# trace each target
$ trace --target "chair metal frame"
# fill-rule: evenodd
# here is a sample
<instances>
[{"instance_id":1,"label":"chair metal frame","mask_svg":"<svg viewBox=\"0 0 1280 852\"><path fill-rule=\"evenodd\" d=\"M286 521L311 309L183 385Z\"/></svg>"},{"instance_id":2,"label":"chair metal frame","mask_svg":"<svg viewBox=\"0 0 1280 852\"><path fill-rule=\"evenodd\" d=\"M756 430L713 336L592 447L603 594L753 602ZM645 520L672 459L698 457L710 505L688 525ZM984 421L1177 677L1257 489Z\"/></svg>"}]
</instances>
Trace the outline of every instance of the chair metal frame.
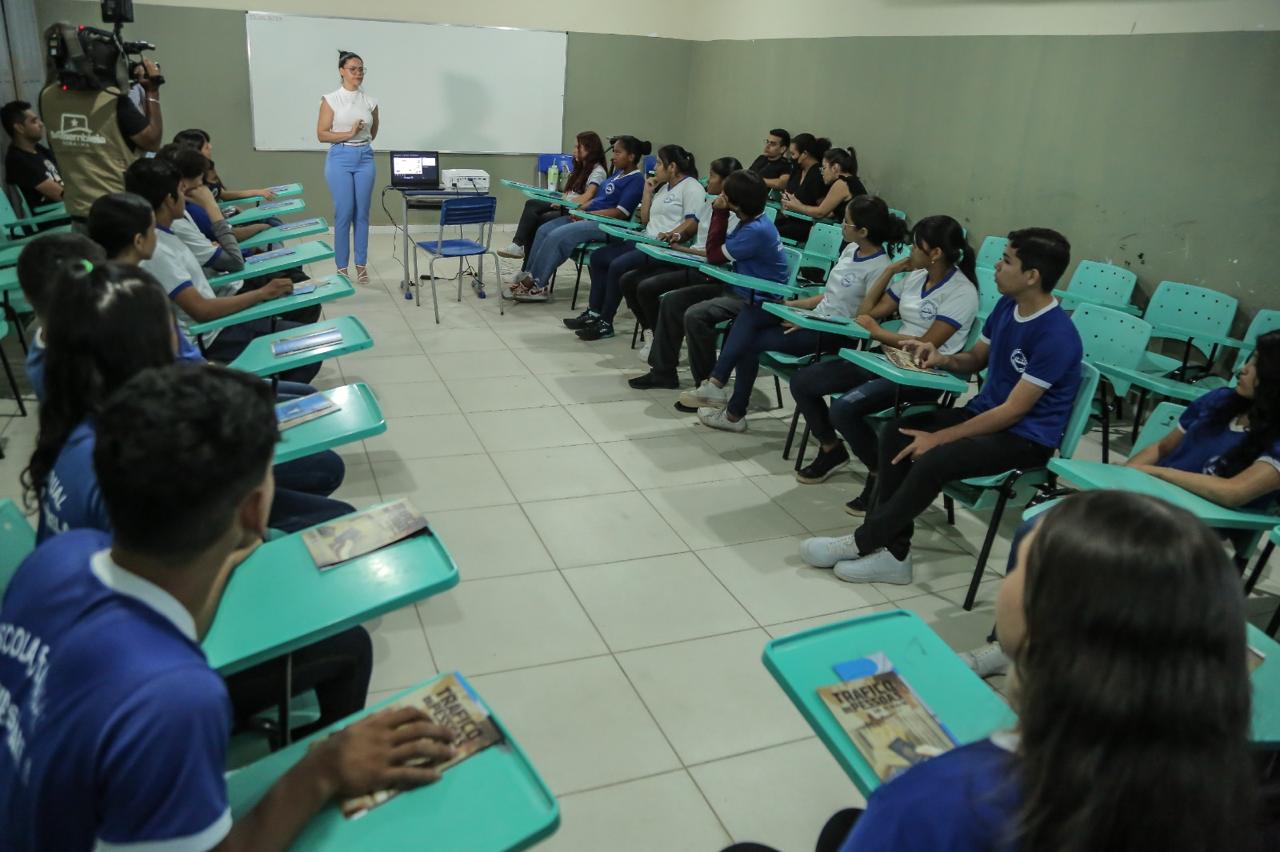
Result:
<instances>
[{"instance_id":1,"label":"chair metal frame","mask_svg":"<svg viewBox=\"0 0 1280 852\"><path fill-rule=\"evenodd\" d=\"M456 257L458 261L458 291L457 300L461 303L464 260L470 257L480 257L475 279L483 287L484 255L492 255L498 280L499 297L504 286L499 258L491 244L496 214L497 198L491 194L447 199L441 205L439 228L435 242L414 240L413 278L417 306L421 304L421 282L417 248L431 255L428 272L436 324L440 321L434 264L439 260ZM464 225L479 225L478 241L463 238ZM458 227L458 239L445 240L445 228ZM500 314L505 314L505 307L499 298Z\"/></svg>"}]
</instances>

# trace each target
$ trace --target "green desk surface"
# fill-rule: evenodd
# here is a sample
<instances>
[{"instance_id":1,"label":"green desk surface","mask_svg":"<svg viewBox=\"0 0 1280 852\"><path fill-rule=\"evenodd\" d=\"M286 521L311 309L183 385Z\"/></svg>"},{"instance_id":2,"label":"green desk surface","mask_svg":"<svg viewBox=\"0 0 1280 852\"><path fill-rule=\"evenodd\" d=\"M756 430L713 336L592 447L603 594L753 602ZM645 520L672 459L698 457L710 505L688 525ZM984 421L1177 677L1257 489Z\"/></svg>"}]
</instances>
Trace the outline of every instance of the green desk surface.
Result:
<instances>
[{"instance_id":1,"label":"green desk surface","mask_svg":"<svg viewBox=\"0 0 1280 852\"><path fill-rule=\"evenodd\" d=\"M1128 368L1102 363L1094 362L1102 377L1116 384L1131 385L1143 388L1154 394L1188 402L1195 400L1212 390L1211 386L1188 383Z\"/></svg>"},{"instance_id":2,"label":"green desk surface","mask_svg":"<svg viewBox=\"0 0 1280 852\"><path fill-rule=\"evenodd\" d=\"M376 398L365 383L356 383L324 391L320 393L338 406L338 410L282 431L280 440L276 445L274 460L277 464L304 457L324 450L362 440L385 432L387 428L385 419Z\"/></svg>"},{"instance_id":3,"label":"green desk surface","mask_svg":"<svg viewBox=\"0 0 1280 852\"><path fill-rule=\"evenodd\" d=\"M287 215L305 209L307 203L301 198L291 198L278 201L264 202L257 206L242 210L234 216L228 218L227 222L233 226L248 224L270 218Z\"/></svg>"},{"instance_id":4,"label":"green desk surface","mask_svg":"<svg viewBox=\"0 0 1280 852\"><path fill-rule=\"evenodd\" d=\"M225 676L297 649L455 586L459 580L456 564L438 537L422 533L322 571L316 568L299 532L263 544L233 572L209 631L202 644L210 666Z\"/></svg>"},{"instance_id":5,"label":"green desk surface","mask_svg":"<svg viewBox=\"0 0 1280 852\"><path fill-rule=\"evenodd\" d=\"M608 236L616 238L657 247L664 247L670 245L666 242L644 232L611 224L600 224L600 230Z\"/></svg>"},{"instance_id":6,"label":"green desk surface","mask_svg":"<svg viewBox=\"0 0 1280 852\"><path fill-rule=\"evenodd\" d=\"M64 208L50 210L27 217L17 218L0 224L6 233L11 233L16 230L52 222L67 222L70 218Z\"/></svg>"},{"instance_id":7,"label":"green desk surface","mask_svg":"<svg viewBox=\"0 0 1280 852\"><path fill-rule=\"evenodd\" d=\"M839 317L830 319L832 321L815 319L811 311L770 302L762 306L764 310L796 326L822 334L828 333L861 340L870 340L870 334L863 328L847 318Z\"/></svg>"},{"instance_id":8,"label":"green desk surface","mask_svg":"<svg viewBox=\"0 0 1280 852\"><path fill-rule=\"evenodd\" d=\"M572 215L577 218L582 220L595 222L602 225L610 225L629 230L635 230L643 227L641 222L634 220L627 220L602 216L582 210L575 210Z\"/></svg>"},{"instance_id":9,"label":"green desk surface","mask_svg":"<svg viewBox=\"0 0 1280 852\"><path fill-rule=\"evenodd\" d=\"M899 385L935 390L959 394L966 390L967 382L954 374L942 372L936 373L929 373L900 368L892 364L882 354L850 349L841 349L839 355L843 358L881 377L889 379Z\"/></svg>"},{"instance_id":10,"label":"green desk surface","mask_svg":"<svg viewBox=\"0 0 1280 852\"><path fill-rule=\"evenodd\" d=\"M266 301L241 311L208 322L191 325L189 329L191 334L198 335L262 318L275 316L312 305L325 303L355 294L355 289L347 277L337 274L315 282L317 286L315 290L309 293L283 297Z\"/></svg>"},{"instance_id":11,"label":"green desk surface","mask_svg":"<svg viewBox=\"0 0 1280 852\"><path fill-rule=\"evenodd\" d=\"M373 343L367 331L357 318L352 316L343 316L330 320L326 320L275 334L263 335L252 340L242 353L227 366L265 377L297 367L371 348ZM342 331L342 342L277 358L272 352L271 344L282 339L332 328Z\"/></svg>"},{"instance_id":12,"label":"green desk surface","mask_svg":"<svg viewBox=\"0 0 1280 852\"><path fill-rule=\"evenodd\" d=\"M266 275L333 258L335 251L326 243L318 239L288 247L294 250L289 254L256 261L254 257L247 258L244 269L215 276L208 279L209 284L216 289L223 285L250 278Z\"/></svg>"},{"instance_id":13,"label":"green desk surface","mask_svg":"<svg viewBox=\"0 0 1280 852\"><path fill-rule=\"evenodd\" d=\"M881 651L961 745L973 742L1014 724L1016 716L998 695L964 665L954 651L913 612L897 610L861 617L775 639L766 645L762 662L864 796L879 786L879 780L817 694L817 687L839 683L832 666Z\"/></svg>"},{"instance_id":14,"label":"green desk surface","mask_svg":"<svg viewBox=\"0 0 1280 852\"><path fill-rule=\"evenodd\" d=\"M1238 349L1244 346L1244 341L1227 336L1189 329L1171 324L1157 324L1153 326L1152 337L1184 341L1190 338L1197 343L1206 344L1232 349Z\"/></svg>"},{"instance_id":15,"label":"green desk surface","mask_svg":"<svg viewBox=\"0 0 1280 852\"><path fill-rule=\"evenodd\" d=\"M304 189L301 183L290 183L266 188L274 192L276 200L302 196ZM256 204L265 200L264 196L255 196L257 195L219 202L219 207L236 206L243 207L247 205Z\"/></svg>"},{"instance_id":16,"label":"green desk surface","mask_svg":"<svg viewBox=\"0 0 1280 852\"><path fill-rule=\"evenodd\" d=\"M798 290L794 287L734 272L722 266L713 265L705 263L697 268L705 275L731 285L784 298L795 298L798 294Z\"/></svg>"},{"instance_id":17,"label":"green desk surface","mask_svg":"<svg viewBox=\"0 0 1280 852\"><path fill-rule=\"evenodd\" d=\"M493 720L505 739L447 771L435 784L399 794L356 820L345 819L335 805L328 806L312 819L290 849L299 850L464 850L468 852L494 852L525 849L553 834L560 820L558 802L500 718L489 708ZM232 815L238 820L265 794L272 784L304 755L310 743L345 725L347 720L226 776ZM400 699L408 690L350 718L357 719Z\"/></svg>"},{"instance_id":18,"label":"green desk surface","mask_svg":"<svg viewBox=\"0 0 1280 852\"><path fill-rule=\"evenodd\" d=\"M1278 519L1275 514L1239 511L1221 506L1177 486L1159 479L1135 468L1098 462L1055 458L1049 462L1048 469L1066 481L1074 483L1086 490L1110 489L1130 491L1160 498L1194 514L1210 527L1221 529L1263 530L1275 527Z\"/></svg>"},{"instance_id":19,"label":"green desk surface","mask_svg":"<svg viewBox=\"0 0 1280 852\"><path fill-rule=\"evenodd\" d=\"M1253 691L1251 739L1256 743L1274 747L1280 745L1280 644L1252 624L1247 624L1247 642L1265 656L1265 660L1251 675Z\"/></svg>"},{"instance_id":20,"label":"green desk surface","mask_svg":"<svg viewBox=\"0 0 1280 852\"><path fill-rule=\"evenodd\" d=\"M328 226L327 221L320 216L307 219L296 220L283 225L269 228L252 237L240 242L241 249L246 250L260 247L273 243L295 239L327 232Z\"/></svg>"},{"instance_id":21,"label":"green desk surface","mask_svg":"<svg viewBox=\"0 0 1280 852\"><path fill-rule=\"evenodd\" d=\"M500 185L522 191L528 190L548 194L555 192L546 187L541 187L519 181L508 179L500 179Z\"/></svg>"},{"instance_id":22,"label":"green desk surface","mask_svg":"<svg viewBox=\"0 0 1280 852\"><path fill-rule=\"evenodd\" d=\"M644 254L654 259L662 262L696 269L707 263L705 254L696 254L644 243L640 243L637 247Z\"/></svg>"},{"instance_id":23,"label":"green desk surface","mask_svg":"<svg viewBox=\"0 0 1280 852\"><path fill-rule=\"evenodd\" d=\"M519 190L529 199L545 203L553 204L571 210L577 209L581 206L579 202L568 199L558 192L546 189L520 185ZM512 183L503 179L502 183L507 184Z\"/></svg>"}]
</instances>

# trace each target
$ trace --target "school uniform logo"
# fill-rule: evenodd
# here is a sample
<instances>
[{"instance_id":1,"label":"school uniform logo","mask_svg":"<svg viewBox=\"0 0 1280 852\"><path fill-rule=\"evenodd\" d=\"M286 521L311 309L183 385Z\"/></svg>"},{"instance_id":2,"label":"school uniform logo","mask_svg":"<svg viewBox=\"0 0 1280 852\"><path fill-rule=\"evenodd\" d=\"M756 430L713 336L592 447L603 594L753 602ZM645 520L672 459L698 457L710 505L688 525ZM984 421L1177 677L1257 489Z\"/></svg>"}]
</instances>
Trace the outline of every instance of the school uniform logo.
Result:
<instances>
[{"instance_id":1,"label":"school uniform logo","mask_svg":"<svg viewBox=\"0 0 1280 852\"><path fill-rule=\"evenodd\" d=\"M1221 459L1221 455L1214 455L1203 465L1202 474L1215 476L1218 475L1218 469Z\"/></svg>"},{"instance_id":2,"label":"school uniform logo","mask_svg":"<svg viewBox=\"0 0 1280 852\"><path fill-rule=\"evenodd\" d=\"M923 320L931 323L937 317L938 311L937 306L931 301L925 300L920 303L920 313Z\"/></svg>"},{"instance_id":3,"label":"school uniform logo","mask_svg":"<svg viewBox=\"0 0 1280 852\"><path fill-rule=\"evenodd\" d=\"M1019 373L1024 373L1028 365L1028 359L1022 349L1018 348L1013 351L1010 356L1010 362L1014 369Z\"/></svg>"},{"instance_id":4,"label":"school uniform logo","mask_svg":"<svg viewBox=\"0 0 1280 852\"><path fill-rule=\"evenodd\" d=\"M609 195L613 193L615 189L615 184L612 182L610 182L605 184L605 194Z\"/></svg>"}]
</instances>

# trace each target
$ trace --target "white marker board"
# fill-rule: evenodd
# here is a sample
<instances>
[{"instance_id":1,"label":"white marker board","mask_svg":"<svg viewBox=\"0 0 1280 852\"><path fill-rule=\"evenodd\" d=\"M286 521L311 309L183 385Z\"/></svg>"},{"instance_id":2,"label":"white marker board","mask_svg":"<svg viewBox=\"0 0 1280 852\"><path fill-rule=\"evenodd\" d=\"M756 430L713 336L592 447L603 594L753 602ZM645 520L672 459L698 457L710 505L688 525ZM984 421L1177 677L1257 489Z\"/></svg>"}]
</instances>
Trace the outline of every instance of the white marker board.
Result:
<instances>
[{"instance_id":1,"label":"white marker board","mask_svg":"<svg viewBox=\"0 0 1280 852\"><path fill-rule=\"evenodd\" d=\"M375 145L380 150L419 149L466 153L554 153L561 149L567 37L565 33L433 24L299 16L250 12L246 13L254 145L259 150L326 150L329 146L316 140L315 129L321 96L339 87L337 60L339 48L357 52L368 67L364 89L379 101L380 129Z\"/></svg>"}]
</instances>

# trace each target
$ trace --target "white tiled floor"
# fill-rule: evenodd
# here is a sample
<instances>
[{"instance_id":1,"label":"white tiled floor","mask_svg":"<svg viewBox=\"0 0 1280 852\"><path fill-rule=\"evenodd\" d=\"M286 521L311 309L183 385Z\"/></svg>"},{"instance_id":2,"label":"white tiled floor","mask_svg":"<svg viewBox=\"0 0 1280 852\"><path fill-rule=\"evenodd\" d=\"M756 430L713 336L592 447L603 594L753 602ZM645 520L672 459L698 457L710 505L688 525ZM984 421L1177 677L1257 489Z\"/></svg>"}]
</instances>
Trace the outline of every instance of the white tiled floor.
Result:
<instances>
[{"instance_id":1,"label":"white tiled floor","mask_svg":"<svg viewBox=\"0 0 1280 852\"><path fill-rule=\"evenodd\" d=\"M509 305L501 317L496 296L480 302L468 286L460 304L451 283L441 285L441 324L398 294L399 269L376 237L372 285L326 312L358 314L375 339L373 350L326 364L317 385L364 381L374 389L389 420L387 434L341 449L349 469L339 496L359 506L410 494L455 556L463 581L454 590L371 622L376 660L370 701L378 701L439 671L459 670L472 678L528 750L563 807L562 829L545 846L557 850L621 849L626 850L716 850L734 840L758 840L788 851L809 849L828 814L861 799L762 666L760 652L770 637L897 606L920 614L957 650L978 644L990 629L997 576L991 573L971 614L960 607L987 519L960 511L956 528L948 527L939 506L924 514L915 540L916 582L909 586L852 586L800 563L797 546L804 535L853 528L841 505L862 488L858 472L842 472L821 486L797 485L780 453L791 409L771 411L772 382L761 380L748 434L713 433L672 408L674 391L633 392L624 379L645 369L628 347L631 319L624 317L614 340L585 344L561 327L573 278L561 274L562 296L548 305ZM18 496L18 476L35 439L35 418L4 420L8 457L0 461L0 496ZM1002 572L1014 511L993 552L992 567ZM1271 605L1258 600L1252 610L1265 621ZM1280 589L1280 578L1267 578L1262 588ZM1097 456L1091 437L1081 452Z\"/></svg>"}]
</instances>

